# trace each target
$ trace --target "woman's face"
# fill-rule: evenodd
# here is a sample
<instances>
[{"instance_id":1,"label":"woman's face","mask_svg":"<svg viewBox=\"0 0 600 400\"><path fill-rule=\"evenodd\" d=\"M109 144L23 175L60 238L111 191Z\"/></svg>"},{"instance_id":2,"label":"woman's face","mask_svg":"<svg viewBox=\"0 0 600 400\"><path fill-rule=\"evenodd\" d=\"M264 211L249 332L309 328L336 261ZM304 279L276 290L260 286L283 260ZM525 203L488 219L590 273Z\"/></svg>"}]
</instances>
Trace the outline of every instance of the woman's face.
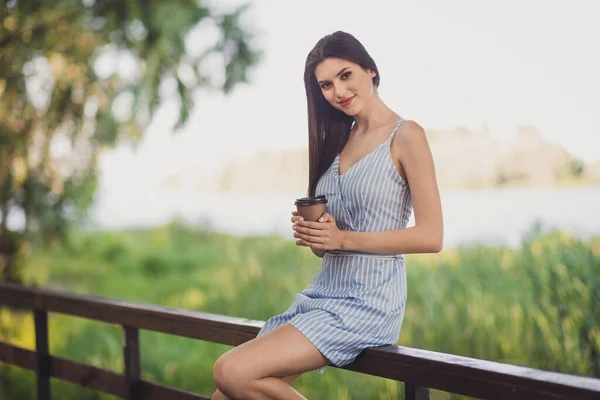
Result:
<instances>
[{"instance_id":1,"label":"woman's face","mask_svg":"<svg viewBox=\"0 0 600 400\"><path fill-rule=\"evenodd\" d=\"M355 115L369 102L374 91L373 79L376 75L375 71L367 70L363 69L360 65L341 58L327 58L316 66L315 71L315 76L324 97L332 106L351 116Z\"/></svg>"}]
</instances>

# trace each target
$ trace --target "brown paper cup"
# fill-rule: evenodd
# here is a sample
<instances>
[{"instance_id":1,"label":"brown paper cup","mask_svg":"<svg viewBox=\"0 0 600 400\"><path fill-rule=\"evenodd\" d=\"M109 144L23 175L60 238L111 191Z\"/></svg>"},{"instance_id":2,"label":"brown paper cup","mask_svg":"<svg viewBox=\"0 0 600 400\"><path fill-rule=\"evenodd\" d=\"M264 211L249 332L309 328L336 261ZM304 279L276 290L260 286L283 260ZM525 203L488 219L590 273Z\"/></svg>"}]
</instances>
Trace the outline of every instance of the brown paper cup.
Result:
<instances>
[{"instance_id":1,"label":"brown paper cup","mask_svg":"<svg viewBox=\"0 0 600 400\"><path fill-rule=\"evenodd\" d=\"M326 211L326 205L327 201L326 196L322 195L320 196L312 197L308 197L297 199L295 203L298 215L303 217L307 221L312 221L316 222Z\"/></svg>"}]
</instances>

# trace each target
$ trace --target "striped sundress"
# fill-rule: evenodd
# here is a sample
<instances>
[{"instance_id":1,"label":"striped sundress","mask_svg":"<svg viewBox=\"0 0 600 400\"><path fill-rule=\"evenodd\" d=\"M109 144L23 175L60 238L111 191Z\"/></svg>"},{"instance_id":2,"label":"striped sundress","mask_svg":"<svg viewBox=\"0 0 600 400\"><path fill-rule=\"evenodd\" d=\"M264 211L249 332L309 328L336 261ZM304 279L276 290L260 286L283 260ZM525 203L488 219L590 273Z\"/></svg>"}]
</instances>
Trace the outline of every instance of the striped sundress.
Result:
<instances>
[{"instance_id":1,"label":"striped sundress","mask_svg":"<svg viewBox=\"0 0 600 400\"><path fill-rule=\"evenodd\" d=\"M405 261L403 254L389 255L334 250L325 252L321 266L310 282L307 288L297 293L287 310L268 319L260 331L259 336L285 323L291 324L307 337L333 365L342 366L352 362L364 348L397 344L403 319L407 295ZM316 195L327 195L327 212L334 217L339 229L365 232L397 230L406 227L412 211L412 203L408 184L397 172L390 153L393 136L405 119L401 119L387 140L340 175L338 155L320 179L316 188ZM323 373L324 368L319 368L318 372Z\"/></svg>"}]
</instances>

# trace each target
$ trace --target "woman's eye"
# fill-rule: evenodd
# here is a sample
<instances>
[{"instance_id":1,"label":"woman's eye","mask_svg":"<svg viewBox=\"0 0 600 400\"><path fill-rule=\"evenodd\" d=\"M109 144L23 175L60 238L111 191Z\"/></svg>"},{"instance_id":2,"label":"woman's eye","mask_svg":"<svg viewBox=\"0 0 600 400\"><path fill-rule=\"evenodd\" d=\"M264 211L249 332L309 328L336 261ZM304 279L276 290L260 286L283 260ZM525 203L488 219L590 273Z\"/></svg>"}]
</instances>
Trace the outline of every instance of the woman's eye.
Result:
<instances>
[{"instance_id":1,"label":"woman's eye","mask_svg":"<svg viewBox=\"0 0 600 400\"><path fill-rule=\"evenodd\" d=\"M343 79L347 79L351 74L351 72L347 71L349 72L344 73L342 76Z\"/></svg>"},{"instance_id":2,"label":"woman's eye","mask_svg":"<svg viewBox=\"0 0 600 400\"><path fill-rule=\"evenodd\" d=\"M328 88L330 84L328 83L323 83L321 86L322 89L326 89Z\"/></svg>"}]
</instances>

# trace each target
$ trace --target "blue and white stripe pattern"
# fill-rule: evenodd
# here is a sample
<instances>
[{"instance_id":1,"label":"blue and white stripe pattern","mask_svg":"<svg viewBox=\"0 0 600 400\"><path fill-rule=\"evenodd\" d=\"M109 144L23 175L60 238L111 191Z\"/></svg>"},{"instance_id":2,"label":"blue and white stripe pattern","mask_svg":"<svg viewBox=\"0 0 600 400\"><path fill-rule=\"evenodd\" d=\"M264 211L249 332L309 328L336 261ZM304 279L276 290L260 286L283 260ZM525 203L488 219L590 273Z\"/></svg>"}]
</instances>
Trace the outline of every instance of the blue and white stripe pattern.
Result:
<instances>
[{"instance_id":1,"label":"blue and white stripe pattern","mask_svg":"<svg viewBox=\"0 0 600 400\"><path fill-rule=\"evenodd\" d=\"M259 336L285 323L293 325L309 339L333 365L342 366L352 362L363 349L397 343L403 319L407 293L405 263L404 256L342 251L326 251L321 267L312 279L307 288L298 293L286 311L267 320L260 332ZM316 189L316 195L325 194L328 199L327 210L335 219L339 229L366 232L396 230L406 227L412 211L412 202L408 185L397 172L390 153L391 142L395 133L404 120L402 119L387 140L343 173L339 175L339 154L330 167L320 179Z\"/></svg>"}]
</instances>

